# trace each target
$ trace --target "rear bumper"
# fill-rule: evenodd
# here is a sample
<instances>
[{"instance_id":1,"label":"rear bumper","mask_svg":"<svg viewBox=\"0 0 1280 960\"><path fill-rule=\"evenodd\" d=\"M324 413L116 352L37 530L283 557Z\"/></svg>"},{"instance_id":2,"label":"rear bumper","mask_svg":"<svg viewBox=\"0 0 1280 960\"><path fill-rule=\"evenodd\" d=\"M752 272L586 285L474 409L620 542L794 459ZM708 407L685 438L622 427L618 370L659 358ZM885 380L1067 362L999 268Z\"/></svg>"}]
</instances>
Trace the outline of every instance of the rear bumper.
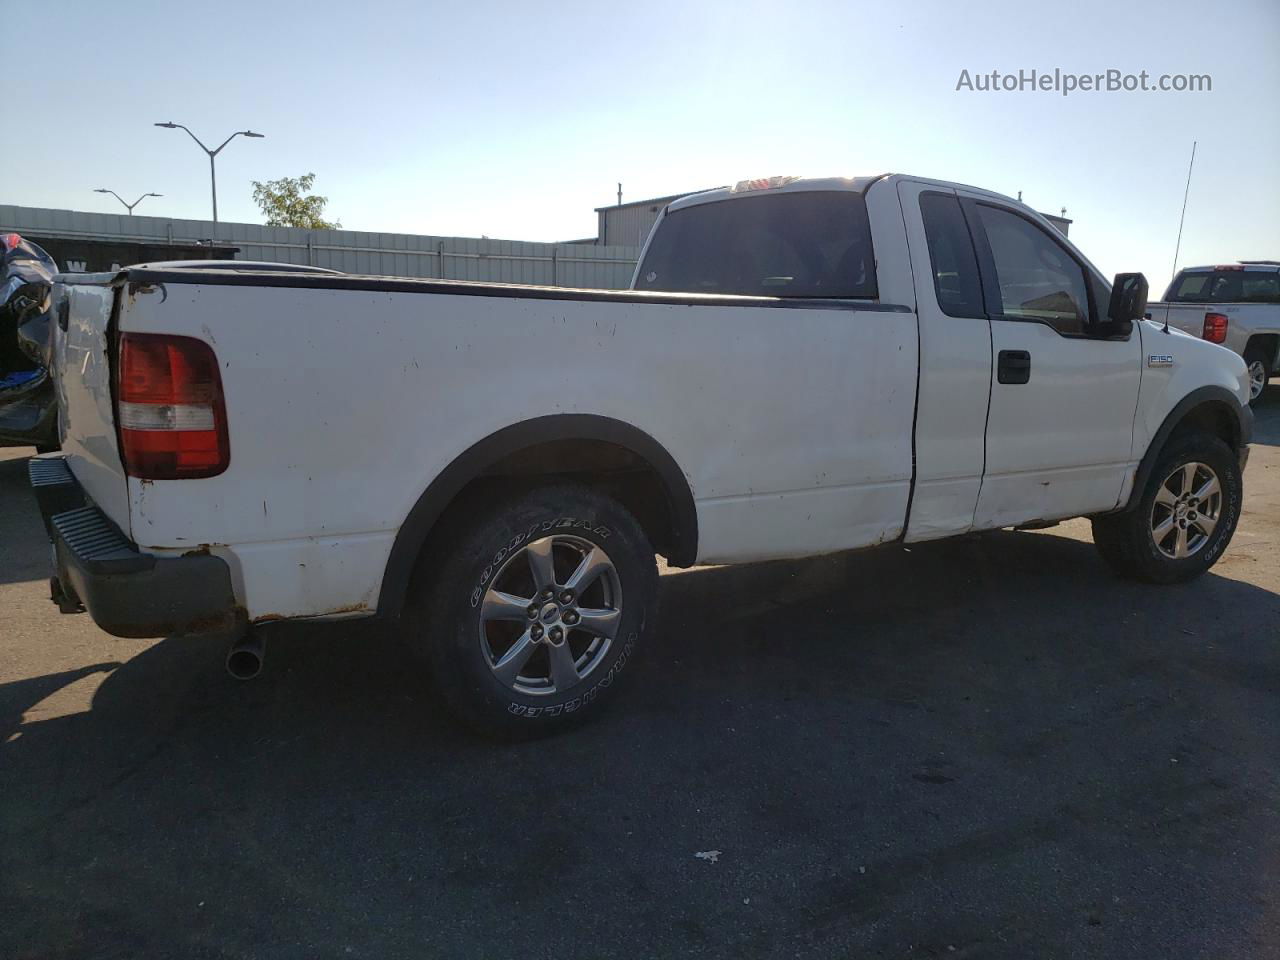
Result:
<instances>
[{"instance_id":1,"label":"rear bumper","mask_svg":"<svg viewBox=\"0 0 1280 960\"><path fill-rule=\"evenodd\" d=\"M36 458L28 464L30 482L53 547L54 578L52 586L55 600L64 611L84 608L104 631L119 637L146 638L183 634L237 631L244 628L245 614L235 601L229 566L220 558L198 551L183 557L161 557L140 551L97 507L88 502L64 458Z\"/></svg>"}]
</instances>

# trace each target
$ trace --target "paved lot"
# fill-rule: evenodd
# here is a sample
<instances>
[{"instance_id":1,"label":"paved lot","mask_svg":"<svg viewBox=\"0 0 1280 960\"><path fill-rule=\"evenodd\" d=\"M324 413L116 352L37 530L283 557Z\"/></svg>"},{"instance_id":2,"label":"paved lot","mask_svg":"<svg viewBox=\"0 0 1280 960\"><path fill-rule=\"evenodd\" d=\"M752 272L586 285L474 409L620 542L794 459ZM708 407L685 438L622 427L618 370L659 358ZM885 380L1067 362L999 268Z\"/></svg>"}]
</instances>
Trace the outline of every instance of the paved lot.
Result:
<instances>
[{"instance_id":1,"label":"paved lot","mask_svg":"<svg viewBox=\"0 0 1280 960\"><path fill-rule=\"evenodd\" d=\"M23 451L0 461L0 957L860 957L1000 957L1233 958L1280 956L1280 386L1260 415L1241 527L1229 552L1212 573L1190 587L1159 589L1116 582L1095 556L1085 524L814 560L664 576L662 629L618 707L589 729L552 741L500 748L463 736L440 715L391 632L366 625L296 629L274 639L262 680L237 686L222 673L222 645L198 640L122 641L105 636L84 617L60 617L46 599L46 543L25 487Z\"/></svg>"}]
</instances>

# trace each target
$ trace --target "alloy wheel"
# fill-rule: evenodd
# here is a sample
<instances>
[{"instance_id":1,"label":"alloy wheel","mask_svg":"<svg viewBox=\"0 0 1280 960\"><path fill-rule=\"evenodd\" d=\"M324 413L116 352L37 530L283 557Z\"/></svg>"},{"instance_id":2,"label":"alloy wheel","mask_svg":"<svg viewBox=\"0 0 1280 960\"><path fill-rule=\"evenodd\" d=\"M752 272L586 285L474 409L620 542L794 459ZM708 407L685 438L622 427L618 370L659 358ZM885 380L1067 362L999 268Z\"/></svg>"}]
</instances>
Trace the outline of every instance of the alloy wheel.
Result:
<instances>
[{"instance_id":1,"label":"alloy wheel","mask_svg":"<svg viewBox=\"0 0 1280 960\"><path fill-rule=\"evenodd\" d=\"M497 679L506 687L526 695L563 694L583 681L606 657L621 622L622 589L617 569L602 546L572 535L552 535L531 542L508 557L490 583L480 606L479 639L483 656Z\"/></svg>"},{"instance_id":2,"label":"alloy wheel","mask_svg":"<svg viewBox=\"0 0 1280 960\"><path fill-rule=\"evenodd\" d=\"M1248 372L1250 383L1250 401L1255 400L1263 391L1267 384L1267 369L1263 361L1254 359L1248 365Z\"/></svg>"},{"instance_id":3,"label":"alloy wheel","mask_svg":"<svg viewBox=\"0 0 1280 960\"><path fill-rule=\"evenodd\" d=\"M1205 546L1217 525L1221 515L1223 499L1222 486L1214 470L1202 462L1191 462L1176 467L1161 483L1152 506L1150 529L1154 543L1165 557L1178 560L1192 556Z\"/></svg>"}]
</instances>

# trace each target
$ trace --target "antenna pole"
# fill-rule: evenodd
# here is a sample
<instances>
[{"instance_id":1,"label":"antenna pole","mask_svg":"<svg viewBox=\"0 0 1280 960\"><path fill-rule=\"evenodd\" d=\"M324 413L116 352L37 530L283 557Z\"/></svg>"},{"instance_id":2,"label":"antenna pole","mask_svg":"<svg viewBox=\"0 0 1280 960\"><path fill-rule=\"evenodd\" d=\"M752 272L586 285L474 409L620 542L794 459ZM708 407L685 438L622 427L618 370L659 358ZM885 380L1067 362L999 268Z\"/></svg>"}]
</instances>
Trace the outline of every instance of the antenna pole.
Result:
<instances>
[{"instance_id":1,"label":"antenna pole","mask_svg":"<svg viewBox=\"0 0 1280 960\"><path fill-rule=\"evenodd\" d=\"M1193 141L1193 147L1189 164L1186 185L1184 189L1184 200L1180 217L1172 274L1176 276L1176 269L1180 248L1180 244L1189 192L1189 187L1191 179L1197 145L1197 141Z\"/></svg>"}]
</instances>

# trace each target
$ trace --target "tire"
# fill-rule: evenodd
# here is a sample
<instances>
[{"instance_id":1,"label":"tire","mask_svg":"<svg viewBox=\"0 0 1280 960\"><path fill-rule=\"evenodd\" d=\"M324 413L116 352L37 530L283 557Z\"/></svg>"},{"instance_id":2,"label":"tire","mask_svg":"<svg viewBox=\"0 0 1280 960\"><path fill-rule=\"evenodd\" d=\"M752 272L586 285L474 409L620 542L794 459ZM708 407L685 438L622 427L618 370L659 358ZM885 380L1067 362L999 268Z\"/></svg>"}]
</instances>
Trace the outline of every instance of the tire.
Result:
<instances>
[{"instance_id":1,"label":"tire","mask_svg":"<svg viewBox=\"0 0 1280 960\"><path fill-rule=\"evenodd\" d=\"M1250 382L1250 405L1256 404L1262 397L1270 375L1271 367L1271 358L1267 351L1257 346L1251 346L1246 349L1243 357L1249 372Z\"/></svg>"},{"instance_id":2,"label":"tire","mask_svg":"<svg viewBox=\"0 0 1280 960\"><path fill-rule=\"evenodd\" d=\"M1206 572L1224 552L1238 524L1242 498L1242 478L1238 460L1226 443L1211 435L1197 432L1174 438L1160 454L1136 505L1132 509L1092 519L1094 542L1105 561L1120 576L1149 583L1166 584L1186 582Z\"/></svg>"},{"instance_id":3,"label":"tire","mask_svg":"<svg viewBox=\"0 0 1280 960\"><path fill-rule=\"evenodd\" d=\"M470 498L451 520L446 535L421 565L408 612L408 639L415 652L428 659L433 686L455 716L478 733L502 739L524 739L559 732L586 721L616 695L622 678L656 613L657 575L654 550L636 519L620 503L586 486L557 483L495 498Z\"/></svg>"}]
</instances>

